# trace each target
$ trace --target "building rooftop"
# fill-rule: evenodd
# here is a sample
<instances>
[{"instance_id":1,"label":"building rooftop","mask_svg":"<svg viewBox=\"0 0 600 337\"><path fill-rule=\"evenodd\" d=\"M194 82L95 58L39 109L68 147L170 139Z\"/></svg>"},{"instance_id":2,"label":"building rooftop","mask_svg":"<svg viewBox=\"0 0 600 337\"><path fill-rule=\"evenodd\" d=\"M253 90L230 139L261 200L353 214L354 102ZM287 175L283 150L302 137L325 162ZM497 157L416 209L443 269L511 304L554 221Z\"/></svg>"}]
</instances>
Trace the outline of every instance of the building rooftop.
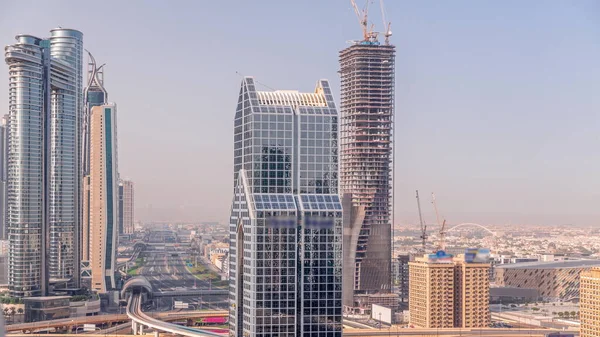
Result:
<instances>
[{"instance_id":1,"label":"building rooftop","mask_svg":"<svg viewBox=\"0 0 600 337\"><path fill-rule=\"evenodd\" d=\"M527 262L499 265L495 268L510 269L558 269L581 268L586 268L596 266L600 266L600 260L563 260L565 261L535 262Z\"/></svg>"}]
</instances>

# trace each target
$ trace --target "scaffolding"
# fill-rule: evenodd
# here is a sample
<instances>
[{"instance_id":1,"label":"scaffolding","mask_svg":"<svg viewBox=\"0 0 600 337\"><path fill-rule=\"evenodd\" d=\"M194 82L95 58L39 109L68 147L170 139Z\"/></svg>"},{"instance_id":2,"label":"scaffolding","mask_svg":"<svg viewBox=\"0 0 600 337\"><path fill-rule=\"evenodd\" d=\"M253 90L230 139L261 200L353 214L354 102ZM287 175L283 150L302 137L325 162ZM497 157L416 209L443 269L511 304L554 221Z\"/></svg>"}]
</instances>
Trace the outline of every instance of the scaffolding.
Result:
<instances>
[{"instance_id":1,"label":"scaffolding","mask_svg":"<svg viewBox=\"0 0 600 337\"><path fill-rule=\"evenodd\" d=\"M361 42L340 51L341 99L340 139L341 149L341 162L340 179L342 192L351 195L353 206L364 206L366 214L357 240L355 260L354 288L359 293L371 293L389 289L391 278L391 233L393 137L395 62L395 46L385 44Z\"/></svg>"}]
</instances>

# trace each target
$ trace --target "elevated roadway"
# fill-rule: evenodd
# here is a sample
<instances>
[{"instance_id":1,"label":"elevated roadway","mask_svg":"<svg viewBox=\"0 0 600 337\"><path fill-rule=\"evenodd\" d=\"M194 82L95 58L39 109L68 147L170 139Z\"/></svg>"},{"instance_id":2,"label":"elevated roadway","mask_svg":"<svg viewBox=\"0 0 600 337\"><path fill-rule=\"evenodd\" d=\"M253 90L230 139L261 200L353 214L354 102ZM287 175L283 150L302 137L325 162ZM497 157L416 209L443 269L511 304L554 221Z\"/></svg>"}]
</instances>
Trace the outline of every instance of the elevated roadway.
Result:
<instances>
[{"instance_id":1,"label":"elevated roadway","mask_svg":"<svg viewBox=\"0 0 600 337\"><path fill-rule=\"evenodd\" d=\"M205 289L185 289L187 290L163 291L152 292L152 296L155 297L196 297L204 295L228 295L230 290L222 289L211 289L213 290Z\"/></svg>"},{"instance_id":2,"label":"elevated roadway","mask_svg":"<svg viewBox=\"0 0 600 337\"><path fill-rule=\"evenodd\" d=\"M228 335L229 334L214 333L209 331L182 326L166 322L149 316L142 311L142 296L138 293L133 293L129 299L127 307L127 314L132 321L132 329L134 334L144 334L144 327L148 327L154 330L156 337L158 337L159 332L165 332L176 335L191 337L218 336L219 337Z\"/></svg>"},{"instance_id":3,"label":"elevated roadway","mask_svg":"<svg viewBox=\"0 0 600 337\"><path fill-rule=\"evenodd\" d=\"M38 330L53 328L60 328L82 326L85 324L105 324L107 323L111 325L130 322L130 317L126 314L112 314L108 315L86 316L80 317L45 321L7 325L6 332L34 332ZM156 317L165 322L212 317L224 317L228 316L228 311L185 311L183 312L164 312L152 314Z\"/></svg>"}]
</instances>

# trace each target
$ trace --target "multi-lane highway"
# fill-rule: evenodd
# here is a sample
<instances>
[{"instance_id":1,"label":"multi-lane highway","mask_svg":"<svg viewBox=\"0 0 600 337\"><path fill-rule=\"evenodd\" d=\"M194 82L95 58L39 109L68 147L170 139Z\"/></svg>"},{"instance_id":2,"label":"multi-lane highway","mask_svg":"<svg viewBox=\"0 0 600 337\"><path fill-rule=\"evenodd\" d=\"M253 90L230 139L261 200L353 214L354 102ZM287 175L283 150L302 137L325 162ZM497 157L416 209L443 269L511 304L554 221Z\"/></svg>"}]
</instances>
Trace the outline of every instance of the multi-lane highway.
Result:
<instances>
[{"instance_id":1,"label":"multi-lane highway","mask_svg":"<svg viewBox=\"0 0 600 337\"><path fill-rule=\"evenodd\" d=\"M194 261L189 246L179 243L175 233L168 231L154 231L149 233L144 250L138 256L144 260L143 264L137 271L138 275L143 276L151 283L154 291L174 294L187 290L223 290L227 288L215 286L211 281L193 275L186 267L186 261ZM175 301L183 301L189 304L192 309L227 309L228 303L228 294L213 294L209 293L191 297L187 294L181 297L175 296L167 299L157 300L155 310L171 310Z\"/></svg>"}]
</instances>

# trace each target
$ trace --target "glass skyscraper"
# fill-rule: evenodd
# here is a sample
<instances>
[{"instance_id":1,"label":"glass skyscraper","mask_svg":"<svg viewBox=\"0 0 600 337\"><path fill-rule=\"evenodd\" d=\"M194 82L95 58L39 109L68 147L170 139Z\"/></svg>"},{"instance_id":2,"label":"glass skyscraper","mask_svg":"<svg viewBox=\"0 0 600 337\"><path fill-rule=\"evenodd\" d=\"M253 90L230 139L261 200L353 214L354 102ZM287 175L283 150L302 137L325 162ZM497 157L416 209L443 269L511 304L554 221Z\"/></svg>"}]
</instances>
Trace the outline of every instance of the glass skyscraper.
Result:
<instances>
[{"instance_id":1,"label":"glass skyscraper","mask_svg":"<svg viewBox=\"0 0 600 337\"><path fill-rule=\"evenodd\" d=\"M17 297L43 295L48 293L49 282L60 287L79 284L79 237L80 141L80 126L82 106L81 60L83 34L75 30L58 28L51 31L50 39L42 39L29 35L18 35L16 44L5 47L5 59L9 67L9 99L7 185L7 235L10 242L9 265L9 286L12 295Z\"/></svg>"},{"instance_id":2,"label":"glass skyscraper","mask_svg":"<svg viewBox=\"0 0 600 337\"><path fill-rule=\"evenodd\" d=\"M301 93L297 91L257 91L252 77L245 77L242 82L234 123L234 198L231 211L230 232L230 321L231 333L236 336L342 336L342 208L338 193L338 115L328 82L320 79L314 93Z\"/></svg>"}]
</instances>

